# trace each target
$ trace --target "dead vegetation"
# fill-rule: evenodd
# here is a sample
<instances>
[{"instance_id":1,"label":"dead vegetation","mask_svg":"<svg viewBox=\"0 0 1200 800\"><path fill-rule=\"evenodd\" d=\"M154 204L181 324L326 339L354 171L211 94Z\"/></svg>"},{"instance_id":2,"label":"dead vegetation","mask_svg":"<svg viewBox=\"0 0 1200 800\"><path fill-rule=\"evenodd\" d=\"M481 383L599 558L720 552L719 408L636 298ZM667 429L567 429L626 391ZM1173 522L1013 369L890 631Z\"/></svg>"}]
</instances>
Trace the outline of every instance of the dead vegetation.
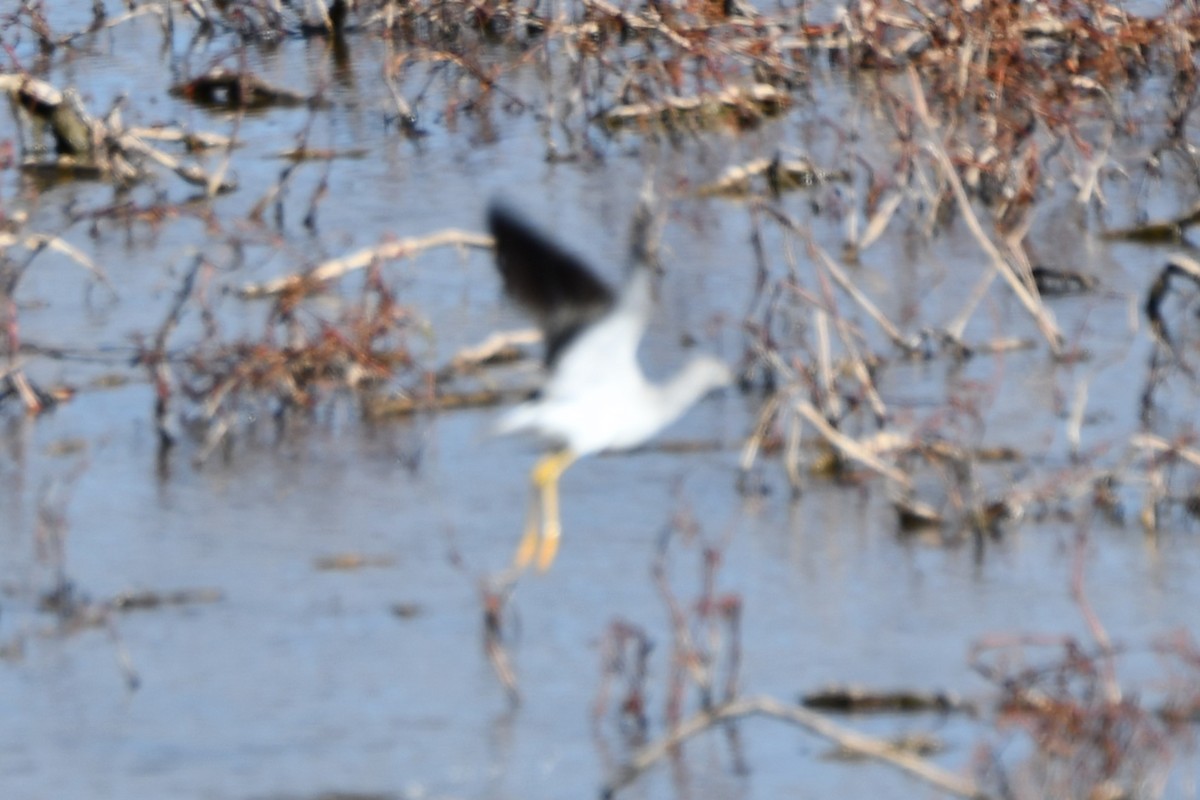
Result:
<instances>
[{"instance_id":1,"label":"dead vegetation","mask_svg":"<svg viewBox=\"0 0 1200 800\"><path fill-rule=\"evenodd\" d=\"M1089 536L1083 524L1077 529L1070 589L1086 625L1089 639L1024 633L976 642L971 655L971 666L995 687L994 722L998 739L981 773L996 796L1145 797L1162 796L1172 765L1191 734L1200 697L1199 649L1187 631L1178 631L1161 637L1146 646L1159 659L1162 677L1153 694L1143 689L1128 690L1121 682L1121 665L1138 650L1113 642L1093 608L1085 584L1085 557ZM1015 733L1033 744L1031 755L1020 764L1006 763L999 740Z\"/></svg>"},{"instance_id":2,"label":"dead vegetation","mask_svg":"<svg viewBox=\"0 0 1200 800\"><path fill-rule=\"evenodd\" d=\"M835 687L808 693L798 704L743 692L740 596L720 589L724 542L708 542L687 512L679 514L665 533L653 574L670 623L665 654L659 650L655 636L633 620L615 620L603 639L600 689L593 712L594 733L603 754L612 751L607 739L616 735L629 755L607 766L611 776L600 795L611 798L630 788L652 769L670 764L675 785L682 791L689 783L686 742L706 734L723 739L733 771L746 774L756 768L743 755L742 731L755 717L783 723L835 744L833 759L880 761L946 794L963 798L1088 797L1158 797L1200 710L1200 651L1185 630L1153 642L1147 648L1161 659L1165 679L1155 700L1124 689L1119 679L1121 660L1137 653L1113 643L1090 604L1084 584L1085 527L1077 534L1071 592L1091 635L1090 642L1057 635L1018 634L993 637L972 645L971 667L993 685L992 693L968 701L943 691L922 689L882 691L859 687ZM945 748L933 727L941 727L950 713L983 717L995 728L995 737L976 752L977 776L948 772L934 760ZM834 718L837 714L860 720L872 714L932 715L931 731L909 730L892 740L864 734ZM681 601L667 577L669 564L680 557L700 563L696 596ZM665 686L652 686L654 674L666 674ZM666 671L651 664L656 657L670 662ZM1033 745L1028 751L1013 744L1016 737ZM651 707L650 697L663 697L661 709Z\"/></svg>"},{"instance_id":3,"label":"dead vegetation","mask_svg":"<svg viewBox=\"0 0 1200 800\"><path fill-rule=\"evenodd\" d=\"M129 129L122 124L119 108L113 108L103 120L91 117L75 90L61 91L51 84L23 73L0 73L0 89L7 94L16 119L22 155L21 168L26 171L52 177L108 180L121 189L149 179L151 164L170 170L188 183L202 187L211 194L232 191L236 184L218 175L211 175L148 144L147 139L167 139L193 147L228 145L228 140L210 135L174 131ZM52 153L47 141L54 143Z\"/></svg>"},{"instance_id":4,"label":"dead vegetation","mask_svg":"<svg viewBox=\"0 0 1200 800\"><path fill-rule=\"evenodd\" d=\"M273 303L262 336L236 339L224 337L214 315L205 305L199 283L207 282L212 266L199 257L187 272L171 310L153 339L141 347L136 361L145 367L155 388L155 412L162 458L177 442L180 425L193 429L204 440L193 460L202 464L220 445L229 446L249 408L282 429L292 415L312 413L342 391L365 393L371 387L416 367L405 341L421 323L408 308L401 306L383 280L377 264L369 271L360 299L335 320L308 315L300 305L310 284L302 282L281 291ZM198 304L205 336L179 353L170 349L170 339L187 309Z\"/></svg>"},{"instance_id":5,"label":"dead vegetation","mask_svg":"<svg viewBox=\"0 0 1200 800\"><path fill-rule=\"evenodd\" d=\"M795 9L740 2L437 2L152 2L110 18L100 2L85 29L54 30L37 2L0 12L7 62L0 77L18 136L0 151L5 166L46 178L105 182L114 203L71 215L73 223L159 226L193 213L212 240L176 277L158 327L134 343L164 462L186 448L198 466L268 420L276 432L341 400L369 419L501 402L517 391L487 378L488 366L525 355L529 336L464 351L446 364L423 363L413 343L428 325L398 289L388 266L438 249L487 250L489 239L473 231L441 230L384 242L312 263L300 256L281 275L251 282L238 274L240 239L217 213L219 196L235 191L240 127L246 114L308 114L296 142L277 147L287 162L245 221L264 241L287 228L283 201L297 167L371 155L311 146L308 125L334 102L327 86L280 86L257 75L244 59L244 47L325 39L336 62L358 41L383 43L388 129L418 143L435 121L447 130L469 118L486 139L509 116L535 119L545 161L597 164L636 144L669 147L744 133L796 115L820 130L825 144L801 155L788 148L682 177L668 193L678 204L702 199L746 220L755 295L744 316L743 388L759 398L757 421L741 451L741 488L749 494L782 482L797 495L816 481L879 486L889 496L898 535L929 531L941 544L971 543L980 554L1015 525L1046 519L1135 520L1151 536L1200 517L1200 446L1195 422L1198 264L1187 252L1163 255L1164 267L1143 279L1129 338L1147 342L1142 373L1128 380L1138 426L1088 440L1091 358L1086 331L1063 329L1054 310L1058 299L1099 297L1107 288L1086 266L1039 260L1030 233L1054 210L1069 208L1082 236L1133 247L1187 245L1200 187L1194 123L1200 14L1184 3L1145 17L1097 0L853 2L814 22ZM657 729L646 699L652 636L625 619L609 629L597 720L615 715L631 749L606 789L614 794L704 729L720 728L739 763L735 720L755 714L788 721L964 796L1017 796L1011 764L992 763L978 782L940 771L897 745L857 737L802 707L740 693L740 599L716 591L721 546L704 551L700 599L684 604L665 581L658 586L671 621L667 701ZM1023 731L1034 744L1035 762L1022 776L1046 796L1153 797L1168 740L1197 713L1194 687L1152 709L1113 688L1117 653L1098 636L1096 642L1017 640L980 645L972 666L996 685L996 725ZM217 57L192 63L162 93L231 115L222 134L176 126L126 127L121 111L149 104L144 96L93 109L77 87L55 84L46 65L101 31L133 23L228 45ZM68 385L41 385L27 376L30 361L60 352L21 336L21 280L36 259L55 251L81 266L92 285L113 293L105 268L59 234L32 230L24 211L6 198L0 217L0 411L35 415L76 395ZM953 230L965 233L973 255L952 276L966 297L950 316L900 318L863 270L885 242L933 243ZM1055 400L1056 429L1068 446L1060 459L989 435L989 415L1010 355L1031 352L1045 358L1067 386ZM993 377L960 383L916 412L897 403L886 386L916 364L965 371L983 361ZM172 594L84 603L60 573L44 607L62 619L111 626L112 612L196 599ZM520 695L504 637L507 590L484 589L485 651L512 699ZM873 122L871 148L862 129L819 108L826 84L845 80ZM894 708L919 698L843 691L823 702ZM1151 203L1169 180L1183 182L1190 197L1167 214ZM980 322L990 302L1012 302L1012 323L999 332ZM1185 637L1164 643L1162 654L1194 669L1196 645ZM309 199L303 228L319 237L319 209L329 200L324 181ZM39 522L49 547L63 524L50 504ZM813 232L817 222L840 231L840 250ZM319 569L351 569L374 563L333 557ZM1036 666L1012 666L1037 651Z\"/></svg>"}]
</instances>

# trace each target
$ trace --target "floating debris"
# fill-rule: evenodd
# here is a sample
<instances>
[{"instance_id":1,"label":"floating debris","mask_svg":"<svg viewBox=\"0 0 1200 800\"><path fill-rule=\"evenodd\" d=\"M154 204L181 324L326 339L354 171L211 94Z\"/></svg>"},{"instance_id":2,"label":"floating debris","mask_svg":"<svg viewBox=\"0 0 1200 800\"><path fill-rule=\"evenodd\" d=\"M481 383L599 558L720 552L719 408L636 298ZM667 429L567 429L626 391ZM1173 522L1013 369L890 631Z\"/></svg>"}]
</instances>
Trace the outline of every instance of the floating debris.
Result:
<instances>
[{"instance_id":1,"label":"floating debris","mask_svg":"<svg viewBox=\"0 0 1200 800\"><path fill-rule=\"evenodd\" d=\"M1129 241L1145 243L1177 243L1183 240L1186 229L1200 221L1200 202L1178 218L1148 222L1127 228L1107 231L1102 234L1104 239Z\"/></svg>"},{"instance_id":2,"label":"floating debris","mask_svg":"<svg viewBox=\"0 0 1200 800\"><path fill-rule=\"evenodd\" d=\"M79 437L67 437L56 440L48 445L45 450L46 454L53 457L60 457L74 455L86 451L89 446L89 442L85 438Z\"/></svg>"},{"instance_id":3,"label":"floating debris","mask_svg":"<svg viewBox=\"0 0 1200 800\"><path fill-rule=\"evenodd\" d=\"M1100 284L1095 277L1075 271L1058 269L1041 266L1035 266L1032 270L1032 276L1039 293L1045 297L1065 296L1086 293L1092 291Z\"/></svg>"},{"instance_id":4,"label":"floating debris","mask_svg":"<svg viewBox=\"0 0 1200 800\"><path fill-rule=\"evenodd\" d=\"M805 158L787 159L777 156L771 159L763 158L753 160L745 164L728 167L715 181L703 185L696 190L697 196L715 196L738 197L770 193L777 194L798 189L810 188L829 181L847 181L850 174L844 170L820 170ZM762 188L756 188L755 184L761 178Z\"/></svg>"},{"instance_id":5,"label":"floating debris","mask_svg":"<svg viewBox=\"0 0 1200 800\"><path fill-rule=\"evenodd\" d=\"M25 127L29 128L31 145L23 151L22 170L47 179L64 178L68 179L109 180L121 187L132 186L152 174L147 166L154 164L170 169L187 182L204 187L209 193L230 192L236 185L232 180L211 176L194 165L184 164L168 154L151 147L139 134L146 132L155 133L153 129L127 129L122 126L119 114L111 113L102 120L94 118L87 113L79 96L73 89L61 90L48 83L21 73L0 74L0 90L8 93L13 105L25 115ZM40 141L48 130L54 141L54 157L45 158L46 149ZM190 141L185 134L175 133L176 140L185 142L220 141L198 135Z\"/></svg>"},{"instance_id":6,"label":"floating debris","mask_svg":"<svg viewBox=\"0 0 1200 800\"><path fill-rule=\"evenodd\" d=\"M315 569L323 571L350 571L373 567L389 567L394 566L396 562L394 558L387 556L374 556L355 553L343 553L319 557L314 561Z\"/></svg>"},{"instance_id":7,"label":"floating debris","mask_svg":"<svg viewBox=\"0 0 1200 800\"><path fill-rule=\"evenodd\" d=\"M364 414L369 419L376 420L390 417L405 416L424 412L496 406L527 397L528 391L505 391L493 389L449 390L438 387L432 393L407 393L384 397L369 397L364 399Z\"/></svg>"},{"instance_id":8,"label":"floating debris","mask_svg":"<svg viewBox=\"0 0 1200 800\"><path fill-rule=\"evenodd\" d=\"M313 161L328 161L338 159L361 159L368 157L368 151L363 148L356 148L344 150L322 149L299 147L279 153L278 158L296 162Z\"/></svg>"},{"instance_id":9,"label":"floating debris","mask_svg":"<svg viewBox=\"0 0 1200 800\"><path fill-rule=\"evenodd\" d=\"M936 711L941 712L967 710L968 706L959 696L948 692L908 690L879 690L856 686L836 685L803 695L799 702L806 708L847 713L883 713Z\"/></svg>"},{"instance_id":10,"label":"floating debris","mask_svg":"<svg viewBox=\"0 0 1200 800\"><path fill-rule=\"evenodd\" d=\"M215 603L224 599L224 595L219 589L205 588L186 589L162 592L152 590L125 592L113 597L107 605L117 611L124 612L150 610L156 610L164 607Z\"/></svg>"},{"instance_id":11,"label":"floating debris","mask_svg":"<svg viewBox=\"0 0 1200 800\"><path fill-rule=\"evenodd\" d=\"M91 159L94 149L93 122L83 109L78 95L72 91L63 92L48 82L23 74L0 74L0 88L7 92L14 104L36 121L45 125L54 139L56 153L62 156L73 156Z\"/></svg>"},{"instance_id":12,"label":"floating debris","mask_svg":"<svg viewBox=\"0 0 1200 800\"><path fill-rule=\"evenodd\" d=\"M231 70L223 67L217 67L202 75L169 88L171 94L205 106L234 109L257 110L275 107L292 107L311 104L316 100L292 90L270 84L249 72Z\"/></svg>"},{"instance_id":13,"label":"floating debris","mask_svg":"<svg viewBox=\"0 0 1200 800\"><path fill-rule=\"evenodd\" d=\"M908 754L925 757L943 752L946 748L940 737L928 732L910 732L883 739L897 753ZM839 746L825 753L824 757L832 760L847 761L859 761L867 759L867 755L854 748L843 746Z\"/></svg>"},{"instance_id":14,"label":"floating debris","mask_svg":"<svg viewBox=\"0 0 1200 800\"><path fill-rule=\"evenodd\" d=\"M686 121L695 124L710 124L724 117L732 116L741 124L755 124L764 118L778 114L791 105L791 98L787 93L771 85L759 83L746 87L731 87L719 92L702 94L688 97L672 97L656 102L641 102L617 106L603 115L604 123L615 129L652 124L668 124Z\"/></svg>"},{"instance_id":15,"label":"floating debris","mask_svg":"<svg viewBox=\"0 0 1200 800\"><path fill-rule=\"evenodd\" d=\"M909 497L894 499L892 505L897 514L898 522L901 530L907 532L918 531L932 527L939 527L945 523L945 518L941 511L928 502Z\"/></svg>"},{"instance_id":16,"label":"floating debris","mask_svg":"<svg viewBox=\"0 0 1200 800\"><path fill-rule=\"evenodd\" d=\"M413 602L397 602L392 605L390 609L393 616L402 619L410 619L414 618L422 613L424 609L419 603Z\"/></svg>"},{"instance_id":17,"label":"floating debris","mask_svg":"<svg viewBox=\"0 0 1200 800\"><path fill-rule=\"evenodd\" d=\"M1200 287L1200 262L1177 253L1160 271L1147 293L1144 308L1152 330L1161 341L1170 346L1172 342L1168 328L1162 314L1162 304L1172 285L1174 278L1185 278Z\"/></svg>"}]
</instances>

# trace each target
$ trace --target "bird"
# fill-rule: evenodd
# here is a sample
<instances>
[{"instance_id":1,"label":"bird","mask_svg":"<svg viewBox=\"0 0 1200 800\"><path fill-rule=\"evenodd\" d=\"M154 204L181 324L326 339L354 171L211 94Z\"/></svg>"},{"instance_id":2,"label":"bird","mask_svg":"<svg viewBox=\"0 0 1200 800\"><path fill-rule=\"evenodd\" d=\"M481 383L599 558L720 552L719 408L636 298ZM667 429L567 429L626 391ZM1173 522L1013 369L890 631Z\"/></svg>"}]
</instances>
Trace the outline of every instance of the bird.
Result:
<instances>
[{"instance_id":1,"label":"bird","mask_svg":"<svg viewBox=\"0 0 1200 800\"><path fill-rule=\"evenodd\" d=\"M646 196L635 212L627 280L617 292L597 276L587 264L527 222L504 202L492 201L486 218L494 243L495 258L506 295L535 320L543 332L545 380L535 395L500 414L492 430L498 435L530 433L551 445L531 470L529 506L523 535L514 558L515 569L524 570L535 558L540 571L547 571L556 557L561 537L558 494L559 477L578 459L596 453L637 448L672 423L703 396L733 382L733 372L725 362L711 355L695 355L672 377L661 383L648 379L636 356L653 309L653 267L648 253L652 215Z\"/></svg>"}]
</instances>

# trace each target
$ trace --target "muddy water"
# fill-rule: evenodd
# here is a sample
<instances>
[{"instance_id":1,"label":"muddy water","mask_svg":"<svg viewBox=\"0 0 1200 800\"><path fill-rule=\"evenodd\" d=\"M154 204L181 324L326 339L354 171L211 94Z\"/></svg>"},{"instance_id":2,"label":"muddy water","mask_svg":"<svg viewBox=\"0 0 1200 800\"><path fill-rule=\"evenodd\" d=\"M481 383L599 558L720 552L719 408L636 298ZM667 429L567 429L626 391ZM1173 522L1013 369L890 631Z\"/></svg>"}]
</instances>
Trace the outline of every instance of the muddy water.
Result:
<instances>
[{"instance_id":1,"label":"muddy water","mask_svg":"<svg viewBox=\"0 0 1200 800\"><path fill-rule=\"evenodd\" d=\"M506 565L523 519L531 444L487 437L493 409L363 425L348 398L280 434L267 419L246 420L231 451L196 468L190 443L159 464L150 385L128 364L134 337L156 330L194 253L205 252L218 267L207 289L226 332L259 330L264 309L225 292L387 239L455 227L480 231L487 201L502 194L616 278L631 208L647 172L667 185L710 178L726 165L805 143L823 164L841 157L820 123L855 100L836 79L818 85L824 111L802 111L747 135L716 134L672 149L629 138L599 139L603 163L547 164L538 124L524 114L444 119L429 102L425 138L411 143L386 125L387 97L377 79L384 46L366 39L338 66L319 41L248 51L247 67L297 90L332 84L329 110L276 110L239 119L186 106L166 94L167 75L182 62L197 70L228 44L175 41L161 52L134 44L162 38L149 18L94 37L45 77L77 88L97 112L124 94L128 123L172 122L238 136L236 192L162 222L69 222L69 215L115 201L107 185L71 182L40 189L11 169L0 174L5 209L28 208L30 229L60 234L105 270L115 295L93 285L73 262L43 253L19 286L22 333L29 343L86 348L88 360L32 360L33 378L82 388L75 400L34 421L9 412L0 444L0 638L11 650L0 664L0 784L9 798L310 798L332 791L402 798L591 796L628 751L612 710L593 722L605 631L618 618L642 627L656 643L646 687L652 735L663 730L670 635L667 610L650 575L658 544L675 519L695 520L701 541L725 543L717 587L744 600L741 689L787 700L830 683L952 691L985 701L989 687L967 667L971 644L993 635L1090 636L1068 584L1081 557L1090 601L1112 638L1137 652L1122 663L1122 680L1152 697L1161 671L1146 646L1174 628L1199 634L1200 546L1194 523L1177 517L1151 538L1134 523L1095 521L1080 552L1077 525L1041 508L982 547L899 533L882 484L836 485L815 477L793 498L777 461L768 458L754 473L762 494L735 490L740 451L763 398L734 392L706 399L665 437L705 448L660 448L581 462L563 478L564 547L552 573L522 579L504 619L523 702L513 708L483 652L480 585ZM1137 305L1164 252L1102 242L1052 215L1035 226L1034 242L1060 266L1090 269L1105 291L1054 304L1061 326L1094 356L1075 368L1052 364L1041 347L949 367L936 362L890 369L880 389L901 421L919 427L947 395L985 392L985 422L953 420L976 444L1018 447L1034 466L1002 465L985 476L991 486L1024 481L1031 471L1071 470L1061 403L1085 380L1090 392L1084 447L1111 447L1136 427L1137 390L1149 345ZM643 354L656 375L683 359L682 335L734 361L744 350L739 324L753 298L752 218L738 202L679 198L669 201L662 305ZM631 792L640 797L909 797L933 793L884 766L830 759L828 744L768 720L741 725L745 774L737 770L723 737L700 738L676 768L651 771ZM501 299L488 255L438 251L384 268L388 280L427 324L411 345L431 365L492 332L525 324ZM964 230L914 248L899 228L864 255L858 276L892 318L943 324L958 311L985 262ZM135 591L214 590L220 600L111 615L108 624L67 634L38 605L55 572L37 548L39 507L63 513L63 568L78 593L99 602ZM932 729L945 745L936 762L966 771L983 743L1010 757L1018 737L961 715L864 718L851 723L877 735ZM309 146L362 151L360 156L299 165L266 225L244 218L287 166L276 156L307 130ZM967 332L978 339L1032 329L1014 301L993 295ZM668 555L672 584L685 603L699 591L700 543L675 535ZM821 213L807 218L816 240L836 253L844 228ZM180 202L193 191L166 176L132 196L148 204L157 190ZM1171 780L1171 796L1195 796L1195 770L1184 765ZM320 180L329 182L314 231L301 223ZM1167 414L1195 419L1195 399L1177 391ZM323 569L324 560L348 552L366 560L358 569ZM786 268L785 243L766 235L774 271ZM812 209L813 197L795 194L783 202L798 217ZM354 277L325 305L326 312L357 291ZM131 382L98 389L92 381L117 374ZM0 140L14 137L12 117L1 115ZM184 344L199 322L186 318L177 337ZM870 147L869 114L854 118Z\"/></svg>"}]
</instances>

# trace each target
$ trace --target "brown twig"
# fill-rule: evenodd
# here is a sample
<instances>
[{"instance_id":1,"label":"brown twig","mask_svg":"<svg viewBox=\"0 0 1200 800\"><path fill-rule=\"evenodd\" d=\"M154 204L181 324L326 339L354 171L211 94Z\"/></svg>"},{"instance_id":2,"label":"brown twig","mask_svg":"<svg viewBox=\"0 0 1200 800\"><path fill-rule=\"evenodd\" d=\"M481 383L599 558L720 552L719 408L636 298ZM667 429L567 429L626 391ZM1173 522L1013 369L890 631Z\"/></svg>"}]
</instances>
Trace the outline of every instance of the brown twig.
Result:
<instances>
[{"instance_id":1,"label":"brown twig","mask_svg":"<svg viewBox=\"0 0 1200 800\"><path fill-rule=\"evenodd\" d=\"M520 703L520 692L516 674L504 642L504 620L506 608L516 584L516 576L511 574L502 577L496 586L486 585L481 586L481 596L484 613L484 638L483 643L486 656L505 691L511 705L515 707Z\"/></svg>"}]
</instances>

